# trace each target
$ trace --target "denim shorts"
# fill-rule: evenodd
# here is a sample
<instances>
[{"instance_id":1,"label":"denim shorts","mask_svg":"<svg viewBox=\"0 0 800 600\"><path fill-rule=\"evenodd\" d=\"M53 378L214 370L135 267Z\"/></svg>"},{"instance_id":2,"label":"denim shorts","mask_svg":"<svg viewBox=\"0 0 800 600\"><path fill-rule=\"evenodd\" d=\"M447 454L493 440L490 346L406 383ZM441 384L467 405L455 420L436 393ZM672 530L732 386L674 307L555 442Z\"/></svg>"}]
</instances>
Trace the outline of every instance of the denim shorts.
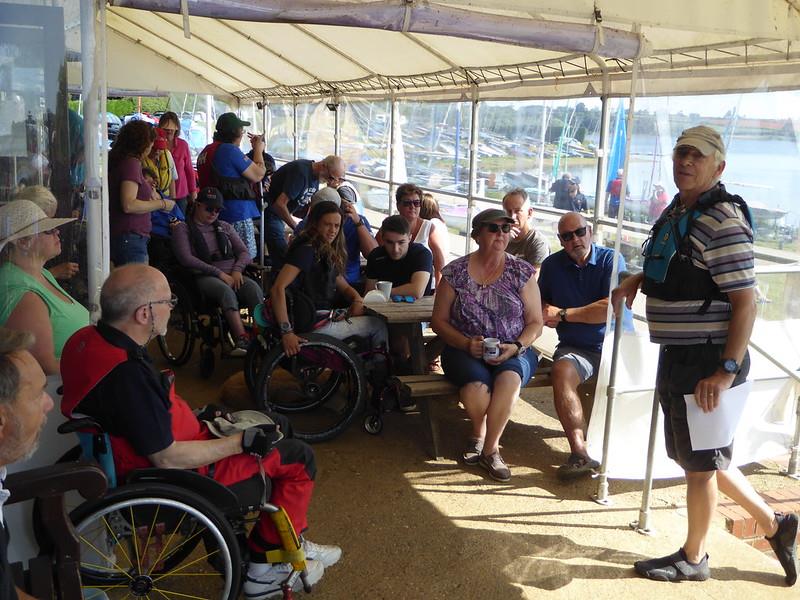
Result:
<instances>
[{"instance_id":1,"label":"denim shorts","mask_svg":"<svg viewBox=\"0 0 800 600\"><path fill-rule=\"evenodd\" d=\"M139 234L130 232L112 237L110 247L111 259L115 266L117 267L130 263L142 263L147 264L149 260L147 246L150 237Z\"/></svg>"},{"instance_id":2,"label":"denim shorts","mask_svg":"<svg viewBox=\"0 0 800 600\"><path fill-rule=\"evenodd\" d=\"M538 364L538 355L530 348L520 357L512 357L498 365L491 365L480 359L475 358L465 351L446 346L441 356L442 367L446 378L459 387L475 382L483 382L491 391L495 377L505 371L513 371L520 377L521 386L525 386L533 376Z\"/></svg>"},{"instance_id":3,"label":"denim shorts","mask_svg":"<svg viewBox=\"0 0 800 600\"><path fill-rule=\"evenodd\" d=\"M665 443L667 455L686 471L703 471L726 470L730 464L733 448L733 442L725 447L707 450L694 451L691 446L684 394L693 394L696 384L716 371L724 349L723 345L705 344L682 346L673 345L661 347L656 382L656 391L664 416ZM750 367L749 355L745 354L740 371L735 377L732 387L745 381Z\"/></svg>"},{"instance_id":4,"label":"denim shorts","mask_svg":"<svg viewBox=\"0 0 800 600\"><path fill-rule=\"evenodd\" d=\"M559 360L569 360L574 366L579 376L581 384L585 382L598 372L602 353L564 344L559 344L556 348L553 357L553 363Z\"/></svg>"}]
</instances>

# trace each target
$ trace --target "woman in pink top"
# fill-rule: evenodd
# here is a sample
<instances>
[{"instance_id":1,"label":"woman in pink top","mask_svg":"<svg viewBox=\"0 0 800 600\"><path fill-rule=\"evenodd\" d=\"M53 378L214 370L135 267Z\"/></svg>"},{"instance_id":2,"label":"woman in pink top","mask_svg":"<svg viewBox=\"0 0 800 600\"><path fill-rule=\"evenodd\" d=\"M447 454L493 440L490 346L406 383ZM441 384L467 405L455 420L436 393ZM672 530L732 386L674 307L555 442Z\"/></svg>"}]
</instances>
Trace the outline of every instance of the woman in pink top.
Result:
<instances>
[{"instance_id":1,"label":"woman in pink top","mask_svg":"<svg viewBox=\"0 0 800 600\"><path fill-rule=\"evenodd\" d=\"M196 180L188 143L180 138L181 128L180 121L176 113L167 110L160 118L159 127L164 130L168 144L168 149L172 155L178 175L176 185L175 200L179 205L186 214L187 202L196 200L197 196Z\"/></svg>"}]
</instances>

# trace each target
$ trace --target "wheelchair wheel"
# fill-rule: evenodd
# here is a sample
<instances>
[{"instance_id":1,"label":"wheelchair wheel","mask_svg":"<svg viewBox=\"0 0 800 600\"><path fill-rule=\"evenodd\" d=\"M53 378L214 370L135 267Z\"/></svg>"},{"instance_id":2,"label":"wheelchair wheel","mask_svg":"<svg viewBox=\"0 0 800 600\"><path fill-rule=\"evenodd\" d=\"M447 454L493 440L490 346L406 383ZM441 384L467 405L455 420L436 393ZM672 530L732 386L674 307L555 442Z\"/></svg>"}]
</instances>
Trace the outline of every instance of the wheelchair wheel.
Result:
<instances>
[{"instance_id":1,"label":"wheelchair wheel","mask_svg":"<svg viewBox=\"0 0 800 600\"><path fill-rule=\"evenodd\" d=\"M295 437L313 443L332 439L345 430L364 407L367 392L366 377L362 361L347 345L332 337L319 334L303 334L304 342L298 355L291 357L285 355L282 345L278 344L265 355L257 380L254 397L259 407L290 415Z\"/></svg>"},{"instance_id":2,"label":"wheelchair wheel","mask_svg":"<svg viewBox=\"0 0 800 600\"><path fill-rule=\"evenodd\" d=\"M188 291L184 285L178 282L172 282L170 286L172 291L178 298L178 303L171 313L167 328L166 335L158 337L158 344L163 357L172 365L179 366L184 364L191 358L197 335L194 320L193 308Z\"/></svg>"},{"instance_id":3,"label":"wheelchair wheel","mask_svg":"<svg viewBox=\"0 0 800 600\"><path fill-rule=\"evenodd\" d=\"M202 346L200 363L199 367L200 375L204 380L210 378L214 371L215 365L214 349L210 346Z\"/></svg>"},{"instance_id":4,"label":"wheelchair wheel","mask_svg":"<svg viewBox=\"0 0 800 600\"><path fill-rule=\"evenodd\" d=\"M175 486L160 483L136 483L113 490L101 500L84 504L70 514L81 544L80 572L83 585L102 588L111 600L134 597L189 598L203 598L211 600L231 600L238 597L243 566L239 546L233 528L213 505L197 494Z\"/></svg>"},{"instance_id":5,"label":"wheelchair wheel","mask_svg":"<svg viewBox=\"0 0 800 600\"><path fill-rule=\"evenodd\" d=\"M252 339L248 348L244 363L244 376L247 387L250 392L251 396L255 396L256 384L257 378L267 352L267 345L266 338L260 334Z\"/></svg>"}]
</instances>

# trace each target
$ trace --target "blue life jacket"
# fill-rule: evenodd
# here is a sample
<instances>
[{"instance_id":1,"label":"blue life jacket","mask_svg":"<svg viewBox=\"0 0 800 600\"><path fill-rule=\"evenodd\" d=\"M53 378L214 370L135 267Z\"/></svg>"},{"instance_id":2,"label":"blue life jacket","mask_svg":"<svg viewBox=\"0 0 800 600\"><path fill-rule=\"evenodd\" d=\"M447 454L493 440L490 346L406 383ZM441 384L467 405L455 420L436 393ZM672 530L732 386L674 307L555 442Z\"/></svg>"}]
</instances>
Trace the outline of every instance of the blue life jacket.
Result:
<instances>
[{"instance_id":1,"label":"blue life jacket","mask_svg":"<svg viewBox=\"0 0 800 600\"><path fill-rule=\"evenodd\" d=\"M747 204L740 196L729 194L720 182L716 187L702 195L693 208L676 218L672 214L679 200L677 195L651 229L649 237L643 244L644 268L645 277L642 286L642 291L649 296L667 301L700 300L705 301L697 313L704 314L713 300L729 301L726 293L721 292L708 271L694 265L691 259L691 243L689 239L692 225L697 218L719 202L731 202L740 207L749 225L753 227L752 217Z\"/></svg>"}]
</instances>

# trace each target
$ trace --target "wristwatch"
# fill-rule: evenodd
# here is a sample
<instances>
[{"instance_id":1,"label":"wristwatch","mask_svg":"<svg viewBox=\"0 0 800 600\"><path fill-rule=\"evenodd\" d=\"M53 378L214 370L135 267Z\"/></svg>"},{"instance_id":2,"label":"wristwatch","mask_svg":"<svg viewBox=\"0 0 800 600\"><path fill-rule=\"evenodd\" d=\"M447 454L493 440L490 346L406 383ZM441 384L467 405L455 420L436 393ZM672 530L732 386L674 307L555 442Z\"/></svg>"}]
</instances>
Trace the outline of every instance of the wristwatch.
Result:
<instances>
[{"instance_id":1,"label":"wristwatch","mask_svg":"<svg viewBox=\"0 0 800 600\"><path fill-rule=\"evenodd\" d=\"M741 369L740 365L733 359L720 358L719 367L725 372L729 374L738 374Z\"/></svg>"},{"instance_id":2,"label":"wristwatch","mask_svg":"<svg viewBox=\"0 0 800 600\"><path fill-rule=\"evenodd\" d=\"M355 227L359 227L364 226L364 224L362 220L357 221L359 222L354 223Z\"/></svg>"},{"instance_id":3,"label":"wristwatch","mask_svg":"<svg viewBox=\"0 0 800 600\"><path fill-rule=\"evenodd\" d=\"M526 351L527 347L522 344L519 340L516 340L512 342L512 343L517 346L518 350L516 356L519 357L523 355Z\"/></svg>"},{"instance_id":4,"label":"wristwatch","mask_svg":"<svg viewBox=\"0 0 800 600\"><path fill-rule=\"evenodd\" d=\"M561 322L567 322L567 309L565 308L561 308L558 313L560 317Z\"/></svg>"},{"instance_id":5,"label":"wristwatch","mask_svg":"<svg viewBox=\"0 0 800 600\"><path fill-rule=\"evenodd\" d=\"M290 322L280 322L279 327L281 335L284 335L293 332L293 328Z\"/></svg>"}]
</instances>

